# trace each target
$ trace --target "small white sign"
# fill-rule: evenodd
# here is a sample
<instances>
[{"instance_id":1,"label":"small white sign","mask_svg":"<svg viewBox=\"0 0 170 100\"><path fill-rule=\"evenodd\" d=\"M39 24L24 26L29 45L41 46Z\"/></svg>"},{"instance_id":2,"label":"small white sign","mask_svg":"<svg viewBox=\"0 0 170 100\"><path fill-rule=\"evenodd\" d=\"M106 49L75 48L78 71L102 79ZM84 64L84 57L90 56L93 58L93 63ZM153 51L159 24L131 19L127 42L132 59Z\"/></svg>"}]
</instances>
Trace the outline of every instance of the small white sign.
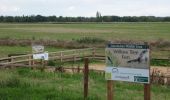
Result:
<instances>
[{"instance_id":1,"label":"small white sign","mask_svg":"<svg viewBox=\"0 0 170 100\"><path fill-rule=\"evenodd\" d=\"M48 60L48 53L42 53L38 54L33 54L33 59L37 59Z\"/></svg>"},{"instance_id":2,"label":"small white sign","mask_svg":"<svg viewBox=\"0 0 170 100\"><path fill-rule=\"evenodd\" d=\"M149 65L150 61L149 54L149 47L148 45L144 45L126 44L109 44L106 49L105 52L106 50L106 79L109 80L127 81L130 82L145 83L149 83L149 70L150 66Z\"/></svg>"},{"instance_id":3,"label":"small white sign","mask_svg":"<svg viewBox=\"0 0 170 100\"><path fill-rule=\"evenodd\" d=\"M32 48L32 52L33 54L40 53L44 52L44 46L42 45L33 45Z\"/></svg>"}]
</instances>

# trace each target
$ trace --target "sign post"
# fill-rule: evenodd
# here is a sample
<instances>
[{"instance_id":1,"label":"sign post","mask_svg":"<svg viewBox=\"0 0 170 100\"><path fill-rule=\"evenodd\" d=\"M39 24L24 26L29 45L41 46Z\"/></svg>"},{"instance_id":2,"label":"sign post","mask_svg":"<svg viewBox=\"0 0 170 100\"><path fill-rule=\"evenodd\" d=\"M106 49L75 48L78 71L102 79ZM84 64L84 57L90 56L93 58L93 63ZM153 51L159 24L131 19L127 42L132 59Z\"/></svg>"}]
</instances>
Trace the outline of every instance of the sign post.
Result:
<instances>
[{"instance_id":1,"label":"sign post","mask_svg":"<svg viewBox=\"0 0 170 100\"><path fill-rule=\"evenodd\" d=\"M84 60L84 68L85 66L84 71L84 100L86 100L88 96L88 77L89 69L88 62L89 64L89 60L90 59L86 58Z\"/></svg>"},{"instance_id":2,"label":"sign post","mask_svg":"<svg viewBox=\"0 0 170 100\"><path fill-rule=\"evenodd\" d=\"M150 58L149 53L150 55L149 45L145 44L140 45L138 44L108 44L108 45L105 50L106 56L106 70L105 68L106 73L105 76L106 80L110 80L110 81L114 80L119 81L124 81L131 82L140 83L144 84L144 94L146 99L144 100L150 100L150 71ZM108 98L113 98L108 94ZM109 100L111 99L107 99ZM108 84L109 86L109 83ZM108 91L109 93L109 90Z\"/></svg>"},{"instance_id":3,"label":"sign post","mask_svg":"<svg viewBox=\"0 0 170 100\"><path fill-rule=\"evenodd\" d=\"M151 99L150 94L150 86L152 85L148 84L144 84L144 100L150 100Z\"/></svg>"},{"instance_id":4,"label":"sign post","mask_svg":"<svg viewBox=\"0 0 170 100\"><path fill-rule=\"evenodd\" d=\"M111 80L107 80L107 100L113 100L113 94L114 96L113 91L113 81Z\"/></svg>"}]
</instances>

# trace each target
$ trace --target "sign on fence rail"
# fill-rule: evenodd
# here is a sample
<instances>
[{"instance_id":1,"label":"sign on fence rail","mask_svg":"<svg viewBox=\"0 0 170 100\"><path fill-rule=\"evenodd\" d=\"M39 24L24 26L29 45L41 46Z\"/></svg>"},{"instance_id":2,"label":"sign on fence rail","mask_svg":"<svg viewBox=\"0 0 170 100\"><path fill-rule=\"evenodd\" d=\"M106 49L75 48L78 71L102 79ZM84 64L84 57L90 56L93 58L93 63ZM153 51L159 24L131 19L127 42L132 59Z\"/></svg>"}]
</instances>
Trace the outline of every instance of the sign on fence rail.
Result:
<instances>
[{"instance_id":1,"label":"sign on fence rail","mask_svg":"<svg viewBox=\"0 0 170 100\"><path fill-rule=\"evenodd\" d=\"M42 45L32 45L32 52L33 54L40 53L44 52L44 46Z\"/></svg>"},{"instance_id":2,"label":"sign on fence rail","mask_svg":"<svg viewBox=\"0 0 170 100\"><path fill-rule=\"evenodd\" d=\"M37 59L48 60L49 56L48 58L48 53L46 51L45 53L35 54L33 54L33 59Z\"/></svg>"},{"instance_id":3,"label":"sign on fence rail","mask_svg":"<svg viewBox=\"0 0 170 100\"><path fill-rule=\"evenodd\" d=\"M109 44L106 49L106 79L109 80L127 81L130 82L145 83L149 83L149 60L150 62L149 55L149 47L148 45L144 45L126 44Z\"/></svg>"}]
</instances>

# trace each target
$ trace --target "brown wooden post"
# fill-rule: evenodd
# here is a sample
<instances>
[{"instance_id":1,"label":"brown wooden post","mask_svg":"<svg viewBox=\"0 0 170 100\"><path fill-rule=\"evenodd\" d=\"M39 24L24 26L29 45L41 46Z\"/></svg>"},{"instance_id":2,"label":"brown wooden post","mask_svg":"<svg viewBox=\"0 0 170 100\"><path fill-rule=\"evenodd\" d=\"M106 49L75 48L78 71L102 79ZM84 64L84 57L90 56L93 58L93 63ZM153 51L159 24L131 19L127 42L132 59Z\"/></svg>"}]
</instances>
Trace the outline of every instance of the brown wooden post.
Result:
<instances>
[{"instance_id":1,"label":"brown wooden post","mask_svg":"<svg viewBox=\"0 0 170 100\"><path fill-rule=\"evenodd\" d=\"M35 64L33 57L33 53L31 56L32 62L31 60L31 64L33 69L37 69L34 67L33 67Z\"/></svg>"},{"instance_id":2,"label":"brown wooden post","mask_svg":"<svg viewBox=\"0 0 170 100\"><path fill-rule=\"evenodd\" d=\"M96 49L94 47L92 52L93 60L94 58L96 53Z\"/></svg>"},{"instance_id":3,"label":"brown wooden post","mask_svg":"<svg viewBox=\"0 0 170 100\"><path fill-rule=\"evenodd\" d=\"M83 49L82 53L84 59L85 57L85 51Z\"/></svg>"},{"instance_id":4,"label":"brown wooden post","mask_svg":"<svg viewBox=\"0 0 170 100\"><path fill-rule=\"evenodd\" d=\"M74 64L76 61L76 49L74 52L74 57L73 55Z\"/></svg>"},{"instance_id":5,"label":"brown wooden post","mask_svg":"<svg viewBox=\"0 0 170 100\"><path fill-rule=\"evenodd\" d=\"M8 59L8 62L11 62L11 59ZM11 55L8 55L8 57L11 57Z\"/></svg>"},{"instance_id":6,"label":"brown wooden post","mask_svg":"<svg viewBox=\"0 0 170 100\"><path fill-rule=\"evenodd\" d=\"M42 73L45 69L45 60L43 59L41 59L41 63L42 67L41 66L41 71Z\"/></svg>"},{"instance_id":7,"label":"brown wooden post","mask_svg":"<svg viewBox=\"0 0 170 100\"><path fill-rule=\"evenodd\" d=\"M114 97L113 90L113 81L111 80L107 80L107 100L113 100L113 95Z\"/></svg>"},{"instance_id":8,"label":"brown wooden post","mask_svg":"<svg viewBox=\"0 0 170 100\"><path fill-rule=\"evenodd\" d=\"M63 53L61 51L60 53L60 61L62 62L63 61L62 56L63 58Z\"/></svg>"},{"instance_id":9,"label":"brown wooden post","mask_svg":"<svg viewBox=\"0 0 170 100\"><path fill-rule=\"evenodd\" d=\"M13 64L14 60L14 58L11 58L11 63L9 64L12 64ZM12 68L14 67L11 65L11 69ZM11 57L12 57L12 56L11 55Z\"/></svg>"},{"instance_id":10,"label":"brown wooden post","mask_svg":"<svg viewBox=\"0 0 170 100\"><path fill-rule=\"evenodd\" d=\"M89 68L88 63L89 65L89 60L90 59L86 58L84 60L84 99L86 100L88 96L88 78Z\"/></svg>"},{"instance_id":11,"label":"brown wooden post","mask_svg":"<svg viewBox=\"0 0 170 100\"><path fill-rule=\"evenodd\" d=\"M150 90L151 90L150 88L151 88L151 80L149 80L149 84L144 84L144 100L151 100L151 93L150 93ZM150 46L150 44L146 42L144 43L145 45L149 45L149 49L150 49L151 46ZM151 50L149 50L149 58L151 58ZM150 61L149 61L149 77L150 77ZM149 59L150 60L150 59ZM150 79L150 78L149 78Z\"/></svg>"},{"instance_id":12,"label":"brown wooden post","mask_svg":"<svg viewBox=\"0 0 170 100\"><path fill-rule=\"evenodd\" d=\"M80 73L80 66L78 64L77 72Z\"/></svg>"},{"instance_id":13,"label":"brown wooden post","mask_svg":"<svg viewBox=\"0 0 170 100\"><path fill-rule=\"evenodd\" d=\"M30 54L29 58L29 62L28 62L31 67L32 63L32 56Z\"/></svg>"},{"instance_id":14,"label":"brown wooden post","mask_svg":"<svg viewBox=\"0 0 170 100\"><path fill-rule=\"evenodd\" d=\"M150 86L152 85L148 84L144 84L144 100L151 100L150 93Z\"/></svg>"}]
</instances>

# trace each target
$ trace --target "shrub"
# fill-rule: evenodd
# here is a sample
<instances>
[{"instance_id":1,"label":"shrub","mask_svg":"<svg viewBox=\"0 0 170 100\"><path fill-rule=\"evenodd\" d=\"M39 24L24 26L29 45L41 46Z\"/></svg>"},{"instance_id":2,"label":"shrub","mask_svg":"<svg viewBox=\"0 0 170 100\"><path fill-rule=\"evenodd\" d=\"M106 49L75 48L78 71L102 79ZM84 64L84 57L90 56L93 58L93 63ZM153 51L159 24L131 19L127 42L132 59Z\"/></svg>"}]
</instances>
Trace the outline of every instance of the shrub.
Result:
<instances>
[{"instance_id":1,"label":"shrub","mask_svg":"<svg viewBox=\"0 0 170 100\"><path fill-rule=\"evenodd\" d=\"M56 64L54 61L50 60L48 62L48 66L55 66Z\"/></svg>"},{"instance_id":2,"label":"shrub","mask_svg":"<svg viewBox=\"0 0 170 100\"><path fill-rule=\"evenodd\" d=\"M90 44L102 43L106 42L106 41L100 38L94 37L85 37L75 40L79 43L83 43L87 44L92 43Z\"/></svg>"}]
</instances>

